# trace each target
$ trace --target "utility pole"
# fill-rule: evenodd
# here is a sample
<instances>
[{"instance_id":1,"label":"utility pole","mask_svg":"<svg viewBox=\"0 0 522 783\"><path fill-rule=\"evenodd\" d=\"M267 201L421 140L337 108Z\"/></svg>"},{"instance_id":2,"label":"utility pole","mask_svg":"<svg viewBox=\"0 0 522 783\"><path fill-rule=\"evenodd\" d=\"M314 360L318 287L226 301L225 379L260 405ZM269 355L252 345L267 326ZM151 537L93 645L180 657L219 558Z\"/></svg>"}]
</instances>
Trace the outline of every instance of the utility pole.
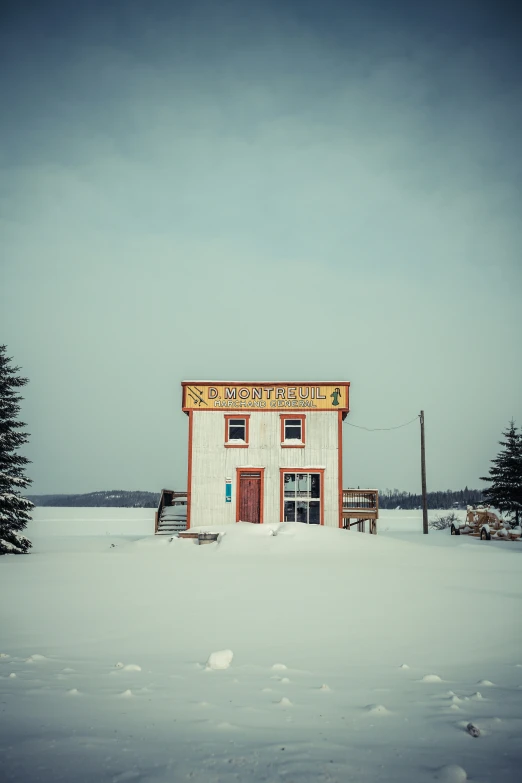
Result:
<instances>
[{"instance_id":1,"label":"utility pole","mask_svg":"<svg viewBox=\"0 0 522 783\"><path fill-rule=\"evenodd\" d=\"M424 411L420 411L421 440L421 466L422 488L423 512L423 534L428 534L428 519L427 502L426 479L425 450L425 442L424 419Z\"/></svg>"}]
</instances>

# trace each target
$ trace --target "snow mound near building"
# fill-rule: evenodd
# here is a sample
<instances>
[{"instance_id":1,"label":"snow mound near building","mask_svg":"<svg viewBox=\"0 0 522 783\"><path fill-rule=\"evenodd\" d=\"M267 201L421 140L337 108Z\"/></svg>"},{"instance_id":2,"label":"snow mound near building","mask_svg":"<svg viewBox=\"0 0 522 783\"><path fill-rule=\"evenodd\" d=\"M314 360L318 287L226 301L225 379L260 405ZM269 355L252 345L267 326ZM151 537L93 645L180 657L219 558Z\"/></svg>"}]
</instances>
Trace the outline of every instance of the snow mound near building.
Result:
<instances>
[{"instance_id":1,"label":"snow mound near building","mask_svg":"<svg viewBox=\"0 0 522 783\"><path fill-rule=\"evenodd\" d=\"M420 682L427 683L439 683L443 682L442 678L439 675L435 674L428 674L424 676L423 676Z\"/></svg>"},{"instance_id":2,"label":"snow mound near building","mask_svg":"<svg viewBox=\"0 0 522 783\"><path fill-rule=\"evenodd\" d=\"M439 769L435 779L442 781L442 783L463 783L468 779L466 771L460 765L453 764L443 766Z\"/></svg>"},{"instance_id":3,"label":"snow mound near building","mask_svg":"<svg viewBox=\"0 0 522 783\"><path fill-rule=\"evenodd\" d=\"M206 667L209 670L224 670L229 668L232 662L234 656L232 650L228 649L212 652L207 660Z\"/></svg>"},{"instance_id":4,"label":"snow mound near building","mask_svg":"<svg viewBox=\"0 0 522 783\"><path fill-rule=\"evenodd\" d=\"M366 706L365 710L370 714L375 715L387 716L392 714L384 705L380 704L371 704Z\"/></svg>"}]
</instances>

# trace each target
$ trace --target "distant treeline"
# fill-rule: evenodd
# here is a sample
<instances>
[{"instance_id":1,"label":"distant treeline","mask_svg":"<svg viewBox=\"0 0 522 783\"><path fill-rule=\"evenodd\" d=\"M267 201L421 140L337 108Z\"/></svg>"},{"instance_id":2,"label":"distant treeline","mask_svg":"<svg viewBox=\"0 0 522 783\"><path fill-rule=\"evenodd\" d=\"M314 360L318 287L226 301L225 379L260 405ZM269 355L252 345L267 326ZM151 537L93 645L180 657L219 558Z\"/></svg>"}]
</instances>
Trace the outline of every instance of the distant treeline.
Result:
<instances>
[{"instance_id":1,"label":"distant treeline","mask_svg":"<svg viewBox=\"0 0 522 783\"><path fill-rule=\"evenodd\" d=\"M133 491L113 490L81 494L31 495L27 497L37 506L70 507L112 507L157 508L159 501L160 493L141 491ZM474 505L480 503L482 499L481 490L469 489L467 487L463 490L452 491L452 490L429 492L427 496L428 508L435 509L466 508L467 505ZM394 509L399 506L404 509L415 509L421 507L422 499L420 495L404 492L396 489L392 490L379 491L379 506L384 509Z\"/></svg>"},{"instance_id":2,"label":"distant treeline","mask_svg":"<svg viewBox=\"0 0 522 783\"><path fill-rule=\"evenodd\" d=\"M27 498L37 506L68 507L112 507L157 508L159 501L160 493L141 491L130 491L114 490L112 491L102 491L85 494L63 494L41 495L31 495Z\"/></svg>"},{"instance_id":3,"label":"distant treeline","mask_svg":"<svg viewBox=\"0 0 522 783\"><path fill-rule=\"evenodd\" d=\"M427 503L429 509L441 509L460 508L465 509L467 505L474 505L479 504L482 500L482 491L474 489L468 489L467 487L463 490L456 490L436 491L427 493ZM418 494L413 494L400 491L396 489L392 490L388 489L384 491L379 491L379 507L385 509L394 509L399 506L403 509L415 509L422 507L422 496Z\"/></svg>"}]
</instances>

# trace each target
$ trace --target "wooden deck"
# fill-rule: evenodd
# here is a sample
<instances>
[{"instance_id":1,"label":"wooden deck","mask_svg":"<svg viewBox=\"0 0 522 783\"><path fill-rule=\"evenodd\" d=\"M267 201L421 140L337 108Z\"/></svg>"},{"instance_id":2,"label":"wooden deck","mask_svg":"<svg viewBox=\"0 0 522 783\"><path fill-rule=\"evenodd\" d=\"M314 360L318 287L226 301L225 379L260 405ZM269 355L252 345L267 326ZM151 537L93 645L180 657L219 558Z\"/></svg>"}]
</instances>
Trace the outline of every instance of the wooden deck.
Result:
<instances>
[{"instance_id":1,"label":"wooden deck","mask_svg":"<svg viewBox=\"0 0 522 783\"><path fill-rule=\"evenodd\" d=\"M369 521L369 534L377 534L377 520L379 515L378 496L378 491L373 489L343 489L342 515L343 525L343 529L349 530L356 525L358 532L365 532L366 519Z\"/></svg>"}]
</instances>

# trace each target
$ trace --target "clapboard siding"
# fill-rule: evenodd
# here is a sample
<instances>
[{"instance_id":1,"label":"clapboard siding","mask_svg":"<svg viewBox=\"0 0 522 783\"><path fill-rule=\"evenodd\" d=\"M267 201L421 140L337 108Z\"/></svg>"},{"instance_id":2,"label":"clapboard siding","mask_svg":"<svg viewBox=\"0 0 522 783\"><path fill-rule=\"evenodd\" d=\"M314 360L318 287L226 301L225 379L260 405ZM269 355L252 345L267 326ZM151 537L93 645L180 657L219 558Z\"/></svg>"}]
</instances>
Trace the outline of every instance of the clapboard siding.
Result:
<instances>
[{"instance_id":1,"label":"clapboard siding","mask_svg":"<svg viewBox=\"0 0 522 783\"><path fill-rule=\"evenodd\" d=\"M224 413L220 412L193 410L192 449L191 526L234 524L236 519L236 467L257 467L265 469L264 482L264 522L280 522L280 468L324 468L324 525L338 527L339 521L338 460L338 412L314 412L306 414L306 446L302 448L281 448L280 411L250 412L249 448L224 448L225 424ZM227 478L232 479L232 503L225 503L225 482Z\"/></svg>"}]
</instances>

